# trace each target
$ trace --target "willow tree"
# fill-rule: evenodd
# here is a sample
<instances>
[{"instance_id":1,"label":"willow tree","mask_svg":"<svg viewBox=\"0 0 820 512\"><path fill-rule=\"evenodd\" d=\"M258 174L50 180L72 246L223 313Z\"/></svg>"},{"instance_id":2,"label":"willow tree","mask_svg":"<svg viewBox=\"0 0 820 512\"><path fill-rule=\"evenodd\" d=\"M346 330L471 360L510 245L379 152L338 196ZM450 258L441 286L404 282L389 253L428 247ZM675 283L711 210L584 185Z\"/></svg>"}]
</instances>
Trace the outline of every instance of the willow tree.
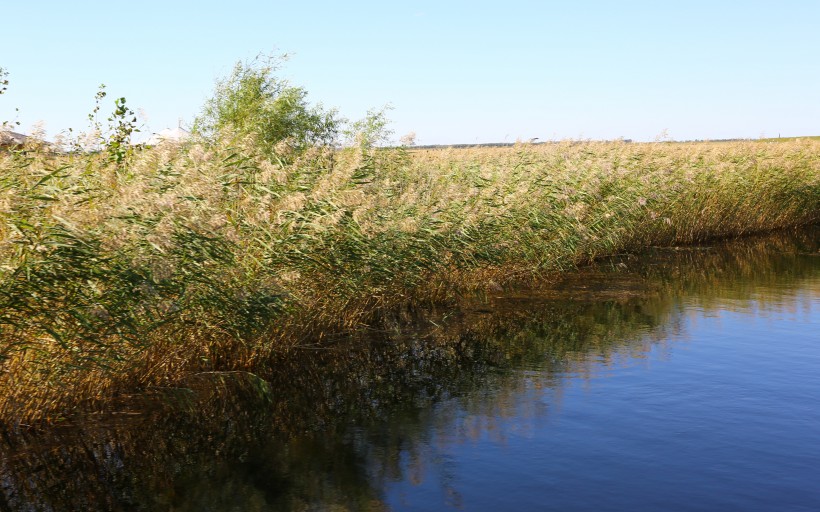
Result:
<instances>
[{"instance_id":1,"label":"willow tree","mask_svg":"<svg viewBox=\"0 0 820 512\"><path fill-rule=\"evenodd\" d=\"M307 100L307 93L303 88L290 85L288 81L277 77L279 58L258 57L250 61L238 61L229 76L218 80L212 97L206 102L200 115L195 121L193 130L206 138L213 138L225 129L230 129L241 135L254 134L262 151L272 155L278 145L284 142L297 152L314 145L329 145L336 141L341 123L335 110L326 110L320 105L311 105Z\"/></svg>"}]
</instances>

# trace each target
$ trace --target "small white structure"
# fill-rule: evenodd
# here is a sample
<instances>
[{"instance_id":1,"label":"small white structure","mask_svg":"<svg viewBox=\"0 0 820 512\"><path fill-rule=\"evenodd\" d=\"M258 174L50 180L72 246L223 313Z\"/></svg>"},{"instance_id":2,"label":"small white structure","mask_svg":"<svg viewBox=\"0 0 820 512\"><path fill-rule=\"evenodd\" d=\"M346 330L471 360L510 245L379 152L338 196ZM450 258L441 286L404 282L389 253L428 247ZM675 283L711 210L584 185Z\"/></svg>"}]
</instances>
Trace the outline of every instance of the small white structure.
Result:
<instances>
[{"instance_id":1,"label":"small white structure","mask_svg":"<svg viewBox=\"0 0 820 512\"><path fill-rule=\"evenodd\" d=\"M191 138L191 133L181 127L181 119L178 124L177 128L173 129L167 128L158 133L153 133L150 138L146 141L146 145L157 145L164 142L169 143L181 143L186 141Z\"/></svg>"}]
</instances>

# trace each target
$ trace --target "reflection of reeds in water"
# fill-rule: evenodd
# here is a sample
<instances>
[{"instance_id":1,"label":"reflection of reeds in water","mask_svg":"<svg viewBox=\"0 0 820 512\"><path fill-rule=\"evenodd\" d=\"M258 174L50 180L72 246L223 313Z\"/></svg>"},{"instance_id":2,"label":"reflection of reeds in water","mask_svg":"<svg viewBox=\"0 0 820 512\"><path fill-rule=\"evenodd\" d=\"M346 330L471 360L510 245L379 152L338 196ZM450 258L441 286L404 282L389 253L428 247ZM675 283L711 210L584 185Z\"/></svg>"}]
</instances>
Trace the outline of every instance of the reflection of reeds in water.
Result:
<instances>
[{"instance_id":1,"label":"reflection of reeds in water","mask_svg":"<svg viewBox=\"0 0 820 512\"><path fill-rule=\"evenodd\" d=\"M53 420L151 386L177 386L192 374L213 371L264 371L270 360L298 345L375 323L379 315L404 306L451 302L468 290L494 290L566 269L598 257L658 245L682 244L817 221L820 201L817 142L702 144L561 144L507 148L428 151L380 150L309 150L290 163L266 160L250 142L229 141L211 146L162 147L144 151L116 167L98 155L57 156L35 152L0 155L0 330L0 418L7 422Z\"/></svg>"},{"instance_id":2,"label":"reflection of reeds in water","mask_svg":"<svg viewBox=\"0 0 820 512\"><path fill-rule=\"evenodd\" d=\"M760 311L794 307L802 295L818 293L817 229L786 237L753 238L696 249L660 250L641 258L623 257L603 261L548 287L534 287L509 296L473 295L457 311L407 310L385 319L380 331L280 353L263 380L243 372L215 372L191 376L178 388L161 387L124 402L124 410L139 414L92 416L80 425L41 432L6 433L0 448L0 508L116 509L144 503L148 509L255 508L381 510L380 490L385 482L406 478L420 481L438 478L456 503L459 497L440 467L427 467L438 451L453 443L468 443L487 436L501 440L512 421L520 428L542 420L561 400L561 391L569 379L592 378L608 365L630 364L683 334L682 303L696 304L707 310L726 307L726 299L739 308L752 299Z\"/></svg>"}]
</instances>

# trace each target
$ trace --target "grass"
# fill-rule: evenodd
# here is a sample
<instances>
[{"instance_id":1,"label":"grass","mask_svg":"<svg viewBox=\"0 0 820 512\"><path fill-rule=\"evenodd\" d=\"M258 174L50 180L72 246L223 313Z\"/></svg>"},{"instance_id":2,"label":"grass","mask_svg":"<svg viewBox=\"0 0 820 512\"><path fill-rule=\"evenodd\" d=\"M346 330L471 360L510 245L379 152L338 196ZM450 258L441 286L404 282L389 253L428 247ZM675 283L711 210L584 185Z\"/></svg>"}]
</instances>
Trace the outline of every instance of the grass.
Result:
<instances>
[{"instance_id":1,"label":"grass","mask_svg":"<svg viewBox=\"0 0 820 512\"><path fill-rule=\"evenodd\" d=\"M158 386L174 386L201 372L259 371L284 352L374 323L386 312L433 303L454 303L464 292L493 290L551 276L599 257L653 246L688 244L820 221L820 141L647 144L623 143L579 143L445 150L311 149L295 156L283 145L272 158L262 156L252 138L225 138L217 142L143 149L116 163L104 154L54 155L38 150L0 154L0 421L10 424L56 420L79 408L100 407L113 399Z\"/></svg>"},{"instance_id":2,"label":"grass","mask_svg":"<svg viewBox=\"0 0 820 512\"><path fill-rule=\"evenodd\" d=\"M820 136L801 136L799 137L786 137L780 138L782 137L772 138L763 138L759 141L766 142L789 142L803 140L811 140L818 141L820 140Z\"/></svg>"}]
</instances>

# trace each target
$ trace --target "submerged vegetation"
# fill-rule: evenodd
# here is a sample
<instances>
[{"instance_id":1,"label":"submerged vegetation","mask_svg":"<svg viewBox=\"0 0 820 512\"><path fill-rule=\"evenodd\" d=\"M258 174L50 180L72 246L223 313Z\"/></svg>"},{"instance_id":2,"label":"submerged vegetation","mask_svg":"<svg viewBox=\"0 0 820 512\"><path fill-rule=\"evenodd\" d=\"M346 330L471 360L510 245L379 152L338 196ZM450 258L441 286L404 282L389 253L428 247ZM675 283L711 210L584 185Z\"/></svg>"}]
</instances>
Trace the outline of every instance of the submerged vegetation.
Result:
<instances>
[{"instance_id":1,"label":"submerged vegetation","mask_svg":"<svg viewBox=\"0 0 820 512\"><path fill-rule=\"evenodd\" d=\"M221 84L197 125L201 136L186 144L122 150L128 126L105 151L56 154L35 147L0 154L0 418L8 424L60 418L78 407L88 407L152 387L176 386L201 372L260 371L284 352L380 322L386 313L425 304L455 302L468 291L489 291L551 275L603 256L661 245L679 245L820 221L820 141L655 144L572 142L487 149L425 150L374 147L383 124L380 113L355 126L365 129L349 147L336 147L343 125L333 114L307 105L303 91L270 80L247 65L238 65L233 79ZM250 110L231 109L229 98L249 101ZM130 112L118 101L117 112Z\"/></svg>"}]
</instances>

